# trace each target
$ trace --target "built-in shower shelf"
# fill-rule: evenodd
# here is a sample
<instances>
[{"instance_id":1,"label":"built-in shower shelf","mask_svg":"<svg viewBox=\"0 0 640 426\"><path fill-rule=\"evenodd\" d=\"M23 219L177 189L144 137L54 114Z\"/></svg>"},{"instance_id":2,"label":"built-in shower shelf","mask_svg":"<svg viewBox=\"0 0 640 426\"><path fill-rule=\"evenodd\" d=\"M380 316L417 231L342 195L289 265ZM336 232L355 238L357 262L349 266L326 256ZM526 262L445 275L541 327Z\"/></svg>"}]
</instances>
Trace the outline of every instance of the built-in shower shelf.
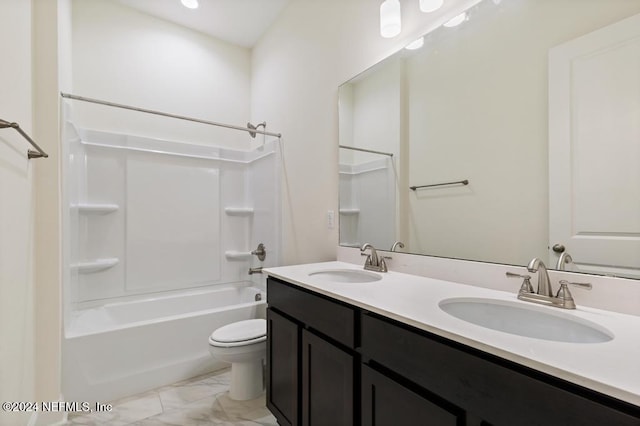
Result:
<instances>
[{"instance_id":1,"label":"built-in shower shelf","mask_svg":"<svg viewBox=\"0 0 640 426\"><path fill-rule=\"evenodd\" d=\"M251 252L230 251L226 251L225 254L226 259L232 261L243 261L251 259L252 255Z\"/></svg>"},{"instance_id":2,"label":"built-in shower shelf","mask_svg":"<svg viewBox=\"0 0 640 426\"><path fill-rule=\"evenodd\" d=\"M339 212L340 214L347 215L357 215L360 213L360 209L348 209L344 208L346 209L340 209Z\"/></svg>"},{"instance_id":3,"label":"built-in shower shelf","mask_svg":"<svg viewBox=\"0 0 640 426\"><path fill-rule=\"evenodd\" d=\"M347 247L359 248L363 245L361 243L355 242L340 242L340 246Z\"/></svg>"},{"instance_id":4,"label":"built-in shower shelf","mask_svg":"<svg viewBox=\"0 0 640 426\"><path fill-rule=\"evenodd\" d=\"M71 265L72 268L77 270L80 274L86 274L98 272L111 268L115 266L119 263L119 258L103 258L85 262L81 262Z\"/></svg>"},{"instance_id":5,"label":"built-in shower shelf","mask_svg":"<svg viewBox=\"0 0 640 426\"><path fill-rule=\"evenodd\" d=\"M254 210L253 208L243 207L228 207L226 208L225 209L225 213L229 216L250 216L254 214Z\"/></svg>"},{"instance_id":6,"label":"built-in shower shelf","mask_svg":"<svg viewBox=\"0 0 640 426\"><path fill-rule=\"evenodd\" d=\"M79 204L71 206L77 208L80 213L87 214L101 214L99 215L105 214L112 213L118 210L119 206L116 204L102 204L87 203Z\"/></svg>"}]
</instances>

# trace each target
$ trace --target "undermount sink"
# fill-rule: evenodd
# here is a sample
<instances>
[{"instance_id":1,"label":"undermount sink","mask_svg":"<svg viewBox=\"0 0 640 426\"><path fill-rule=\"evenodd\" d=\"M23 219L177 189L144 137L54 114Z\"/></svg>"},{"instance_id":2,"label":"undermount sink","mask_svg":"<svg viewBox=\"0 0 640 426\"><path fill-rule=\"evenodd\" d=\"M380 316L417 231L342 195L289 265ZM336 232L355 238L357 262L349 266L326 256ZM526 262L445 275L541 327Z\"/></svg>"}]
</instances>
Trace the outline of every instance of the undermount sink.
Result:
<instances>
[{"instance_id":1,"label":"undermount sink","mask_svg":"<svg viewBox=\"0 0 640 426\"><path fill-rule=\"evenodd\" d=\"M330 270L321 270L309 273L309 277L316 277L328 281L344 283L365 283L378 281L382 279L380 275L375 273L362 270L348 269L334 269Z\"/></svg>"},{"instance_id":2,"label":"undermount sink","mask_svg":"<svg viewBox=\"0 0 640 426\"><path fill-rule=\"evenodd\" d=\"M441 310L459 319L490 329L521 336L559 342L578 343L600 343L609 341L613 339L613 334L604 328L594 323L559 312L549 310L558 308L543 308L526 306L520 303L492 299L472 298L454 298L442 300L439 304Z\"/></svg>"}]
</instances>

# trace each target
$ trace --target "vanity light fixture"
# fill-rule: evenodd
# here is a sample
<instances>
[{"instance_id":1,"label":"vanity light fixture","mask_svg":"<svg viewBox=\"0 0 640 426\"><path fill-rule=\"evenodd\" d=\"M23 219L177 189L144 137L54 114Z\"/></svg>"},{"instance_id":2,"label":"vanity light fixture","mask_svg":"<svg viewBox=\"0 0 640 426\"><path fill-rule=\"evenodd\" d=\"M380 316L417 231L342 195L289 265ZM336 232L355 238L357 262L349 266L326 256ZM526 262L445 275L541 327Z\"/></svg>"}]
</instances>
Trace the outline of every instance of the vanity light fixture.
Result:
<instances>
[{"instance_id":1,"label":"vanity light fixture","mask_svg":"<svg viewBox=\"0 0 640 426\"><path fill-rule=\"evenodd\" d=\"M463 12L450 20L443 24L444 27L454 27L459 25L466 20L467 16L466 12Z\"/></svg>"},{"instance_id":2,"label":"vanity light fixture","mask_svg":"<svg viewBox=\"0 0 640 426\"><path fill-rule=\"evenodd\" d=\"M181 0L182 5L190 9L196 9L199 7L198 0Z\"/></svg>"},{"instance_id":3,"label":"vanity light fixture","mask_svg":"<svg viewBox=\"0 0 640 426\"><path fill-rule=\"evenodd\" d=\"M399 0L385 0L380 7L380 33L383 38L393 38L401 32L401 6Z\"/></svg>"},{"instance_id":4,"label":"vanity light fixture","mask_svg":"<svg viewBox=\"0 0 640 426\"><path fill-rule=\"evenodd\" d=\"M444 1L445 0L421 0L419 1L420 9L421 11L426 13L433 12L439 9L443 5Z\"/></svg>"},{"instance_id":5,"label":"vanity light fixture","mask_svg":"<svg viewBox=\"0 0 640 426\"><path fill-rule=\"evenodd\" d=\"M419 38L405 46L405 49L410 50L416 50L420 48L424 45L424 37L421 37Z\"/></svg>"}]
</instances>

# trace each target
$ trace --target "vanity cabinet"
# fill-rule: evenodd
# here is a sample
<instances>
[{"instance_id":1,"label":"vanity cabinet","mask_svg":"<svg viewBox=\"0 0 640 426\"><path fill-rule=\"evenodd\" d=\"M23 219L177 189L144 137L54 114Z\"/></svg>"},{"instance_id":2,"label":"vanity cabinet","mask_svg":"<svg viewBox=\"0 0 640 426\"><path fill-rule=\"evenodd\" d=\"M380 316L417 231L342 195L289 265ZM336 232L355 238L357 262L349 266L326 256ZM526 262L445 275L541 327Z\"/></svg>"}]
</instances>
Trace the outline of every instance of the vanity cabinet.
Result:
<instances>
[{"instance_id":1,"label":"vanity cabinet","mask_svg":"<svg viewBox=\"0 0 640 426\"><path fill-rule=\"evenodd\" d=\"M268 281L268 304L267 405L281 425L329 425L398 426L429 425L442 426L593 425L640 426L640 407L627 403L425 331L270 277Z\"/></svg>"},{"instance_id":2,"label":"vanity cabinet","mask_svg":"<svg viewBox=\"0 0 640 426\"><path fill-rule=\"evenodd\" d=\"M354 308L294 287L269 277L267 294L269 306L267 310L267 364L266 373L267 406L281 425L321 426L356 425L355 412L356 405L354 380L357 364L355 348L355 324L356 312Z\"/></svg>"},{"instance_id":3,"label":"vanity cabinet","mask_svg":"<svg viewBox=\"0 0 640 426\"><path fill-rule=\"evenodd\" d=\"M569 426L606 425L640 425L640 408L625 403L503 359L432 334L371 313L363 313L361 323L361 350L364 361L387 374L422 390L427 397L456 416L463 425L542 425L546 426L561 425ZM386 401L381 398L376 400L377 404L395 405L394 401ZM384 410L395 410L392 406Z\"/></svg>"}]
</instances>

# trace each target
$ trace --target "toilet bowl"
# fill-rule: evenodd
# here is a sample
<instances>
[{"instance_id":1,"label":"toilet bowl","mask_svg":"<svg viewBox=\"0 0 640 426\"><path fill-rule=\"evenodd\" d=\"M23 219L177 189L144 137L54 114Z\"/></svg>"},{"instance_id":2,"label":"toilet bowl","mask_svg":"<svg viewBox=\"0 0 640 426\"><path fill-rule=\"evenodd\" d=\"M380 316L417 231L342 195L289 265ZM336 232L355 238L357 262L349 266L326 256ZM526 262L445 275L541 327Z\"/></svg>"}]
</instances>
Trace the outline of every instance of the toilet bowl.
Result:
<instances>
[{"instance_id":1,"label":"toilet bowl","mask_svg":"<svg viewBox=\"0 0 640 426\"><path fill-rule=\"evenodd\" d=\"M247 400L256 398L264 392L263 371L263 361L266 355L266 319L253 319L233 323L216 329L209 338L209 351L214 358L231 363L231 381L229 393L230 398L236 400Z\"/></svg>"}]
</instances>

